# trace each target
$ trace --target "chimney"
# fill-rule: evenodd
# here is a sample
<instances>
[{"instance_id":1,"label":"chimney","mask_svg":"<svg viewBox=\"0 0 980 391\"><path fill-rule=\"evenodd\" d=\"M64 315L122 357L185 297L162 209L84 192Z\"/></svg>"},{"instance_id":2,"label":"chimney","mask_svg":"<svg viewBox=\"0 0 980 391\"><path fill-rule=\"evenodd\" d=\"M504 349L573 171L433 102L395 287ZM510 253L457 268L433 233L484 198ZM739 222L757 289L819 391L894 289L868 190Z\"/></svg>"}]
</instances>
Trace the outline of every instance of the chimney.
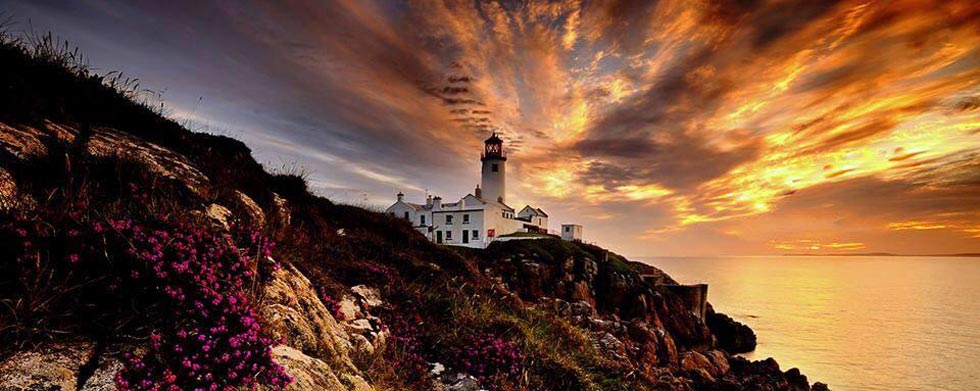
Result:
<instances>
[{"instance_id":1,"label":"chimney","mask_svg":"<svg viewBox=\"0 0 980 391\"><path fill-rule=\"evenodd\" d=\"M427 207L431 207L433 203L433 200L432 195L428 194L426 198L426 205Z\"/></svg>"},{"instance_id":2,"label":"chimney","mask_svg":"<svg viewBox=\"0 0 980 391\"><path fill-rule=\"evenodd\" d=\"M400 191L397 195L397 200L398 202L402 202L404 197L404 194L401 192Z\"/></svg>"},{"instance_id":3,"label":"chimney","mask_svg":"<svg viewBox=\"0 0 980 391\"><path fill-rule=\"evenodd\" d=\"M432 210L436 211L441 210L441 204L442 200L441 197L437 196L432 199Z\"/></svg>"},{"instance_id":4,"label":"chimney","mask_svg":"<svg viewBox=\"0 0 980 391\"><path fill-rule=\"evenodd\" d=\"M474 195L478 198L482 198L482 189L481 189L479 184L478 184L475 189L475 193Z\"/></svg>"}]
</instances>

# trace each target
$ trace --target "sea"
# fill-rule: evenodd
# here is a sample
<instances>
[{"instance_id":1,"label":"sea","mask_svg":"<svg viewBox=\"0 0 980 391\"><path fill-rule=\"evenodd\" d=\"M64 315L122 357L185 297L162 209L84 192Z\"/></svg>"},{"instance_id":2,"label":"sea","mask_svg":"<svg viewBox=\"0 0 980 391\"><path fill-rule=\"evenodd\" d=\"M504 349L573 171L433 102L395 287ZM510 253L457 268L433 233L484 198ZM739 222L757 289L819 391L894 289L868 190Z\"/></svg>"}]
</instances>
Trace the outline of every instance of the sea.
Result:
<instances>
[{"instance_id":1,"label":"sea","mask_svg":"<svg viewBox=\"0 0 980 391\"><path fill-rule=\"evenodd\" d=\"M959 257L881 256L740 256L736 257L649 257L637 259L660 268L682 283L709 283L708 300L716 309L750 326L757 334L758 348L745 357L755 360L774 356L782 370L798 367L810 380L826 383L834 391L921 390L980 391L980 258Z\"/></svg>"}]
</instances>

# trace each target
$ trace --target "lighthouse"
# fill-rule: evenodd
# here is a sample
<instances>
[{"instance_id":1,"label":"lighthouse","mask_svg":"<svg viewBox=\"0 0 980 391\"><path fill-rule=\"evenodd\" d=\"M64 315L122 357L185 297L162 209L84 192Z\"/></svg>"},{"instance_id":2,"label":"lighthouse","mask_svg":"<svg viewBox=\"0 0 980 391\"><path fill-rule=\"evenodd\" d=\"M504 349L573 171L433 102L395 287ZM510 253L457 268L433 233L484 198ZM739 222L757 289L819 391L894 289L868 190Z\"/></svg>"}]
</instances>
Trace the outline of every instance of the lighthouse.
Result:
<instances>
[{"instance_id":1,"label":"lighthouse","mask_svg":"<svg viewBox=\"0 0 980 391\"><path fill-rule=\"evenodd\" d=\"M503 142L494 132L485 142L484 150L481 155L482 168L481 181L481 188L482 198L504 203L506 198L505 175L505 164L507 159L506 154L503 150Z\"/></svg>"},{"instance_id":2,"label":"lighthouse","mask_svg":"<svg viewBox=\"0 0 980 391\"><path fill-rule=\"evenodd\" d=\"M505 203L506 193L506 172L505 165L507 157L503 147L503 140L494 132L486 141L481 156L481 183L475 188L473 193L465 195L455 202L442 202L441 198L434 196L428 196L424 203L407 202L403 193L396 194L396 202L386 209L386 213L405 220L430 240L438 244L462 246L474 248L484 248L492 242L499 240L514 240L514 233L522 232L543 234L531 238L551 237L544 234L548 233L548 215L541 209L527 205L519 212Z\"/></svg>"}]
</instances>

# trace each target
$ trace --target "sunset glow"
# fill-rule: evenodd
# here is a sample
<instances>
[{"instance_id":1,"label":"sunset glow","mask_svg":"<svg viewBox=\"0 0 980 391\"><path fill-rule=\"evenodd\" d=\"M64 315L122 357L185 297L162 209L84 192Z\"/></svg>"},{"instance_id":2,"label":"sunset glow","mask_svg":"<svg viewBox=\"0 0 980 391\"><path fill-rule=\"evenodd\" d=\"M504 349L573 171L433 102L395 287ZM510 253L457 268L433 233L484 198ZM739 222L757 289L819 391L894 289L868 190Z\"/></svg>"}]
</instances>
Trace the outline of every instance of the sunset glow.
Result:
<instances>
[{"instance_id":1,"label":"sunset glow","mask_svg":"<svg viewBox=\"0 0 980 391\"><path fill-rule=\"evenodd\" d=\"M194 17L162 11L162 18L206 37L184 55L162 61L208 62L223 73L170 77L157 66L142 67L143 79L177 93L168 98L178 119L208 118L213 131L241 134L260 158L273 163L288 161L312 169L311 181L319 193L346 201L387 204L400 189L418 199L426 191L446 195L469 192L476 182L480 143L492 129L501 132L510 155L511 205L538 204L557 220L583 223L587 237L629 254L746 254L796 252L872 252L938 253L980 251L980 5L969 1L716 2L704 1L407 2L349 0L316 7L301 1L286 9L263 4L209 9ZM125 63L122 50L140 40L131 36L109 48L95 47L91 57L108 65ZM74 36L112 35L111 24L59 24L59 28L85 31ZM138 20L155 11L132 5L117 10ZM324 157L346 164L326 167ZM96 14L94 20L112 20L112 15ZM249 83L233 82L248 75Z\"/></svg>"}]
</instances>

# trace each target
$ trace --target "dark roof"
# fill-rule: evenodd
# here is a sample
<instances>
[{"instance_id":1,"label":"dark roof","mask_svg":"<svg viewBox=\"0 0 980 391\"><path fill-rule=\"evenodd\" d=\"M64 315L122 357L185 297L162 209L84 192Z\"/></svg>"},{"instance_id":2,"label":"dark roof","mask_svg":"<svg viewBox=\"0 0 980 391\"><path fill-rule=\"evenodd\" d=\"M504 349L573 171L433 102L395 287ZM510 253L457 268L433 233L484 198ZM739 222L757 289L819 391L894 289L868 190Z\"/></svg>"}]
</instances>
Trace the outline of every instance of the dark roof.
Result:
<instances>
[{"instance_id":1,"label":"dark roof","mask_svg":"<svg viewBox=\"0 0 980 391\"><path fill-rule=\"evenodd\" d=\"M529 209L535 214L542 217L548 217L548 216L542 209L533 207L529 205L526 205L521 211L522 213L525 209Z\"/></svg>"},{"instance_id":2,"label":"dark roof","mask_svg":"<svg viewBox=\"0 0 980 391\"><path fill-rule=\"evenodd\" d=\"M487 139L485 141L486 144L502 144L503 141L497 136L496 132L493 132L491 136Z\"/></svg>"}]
</instances>

